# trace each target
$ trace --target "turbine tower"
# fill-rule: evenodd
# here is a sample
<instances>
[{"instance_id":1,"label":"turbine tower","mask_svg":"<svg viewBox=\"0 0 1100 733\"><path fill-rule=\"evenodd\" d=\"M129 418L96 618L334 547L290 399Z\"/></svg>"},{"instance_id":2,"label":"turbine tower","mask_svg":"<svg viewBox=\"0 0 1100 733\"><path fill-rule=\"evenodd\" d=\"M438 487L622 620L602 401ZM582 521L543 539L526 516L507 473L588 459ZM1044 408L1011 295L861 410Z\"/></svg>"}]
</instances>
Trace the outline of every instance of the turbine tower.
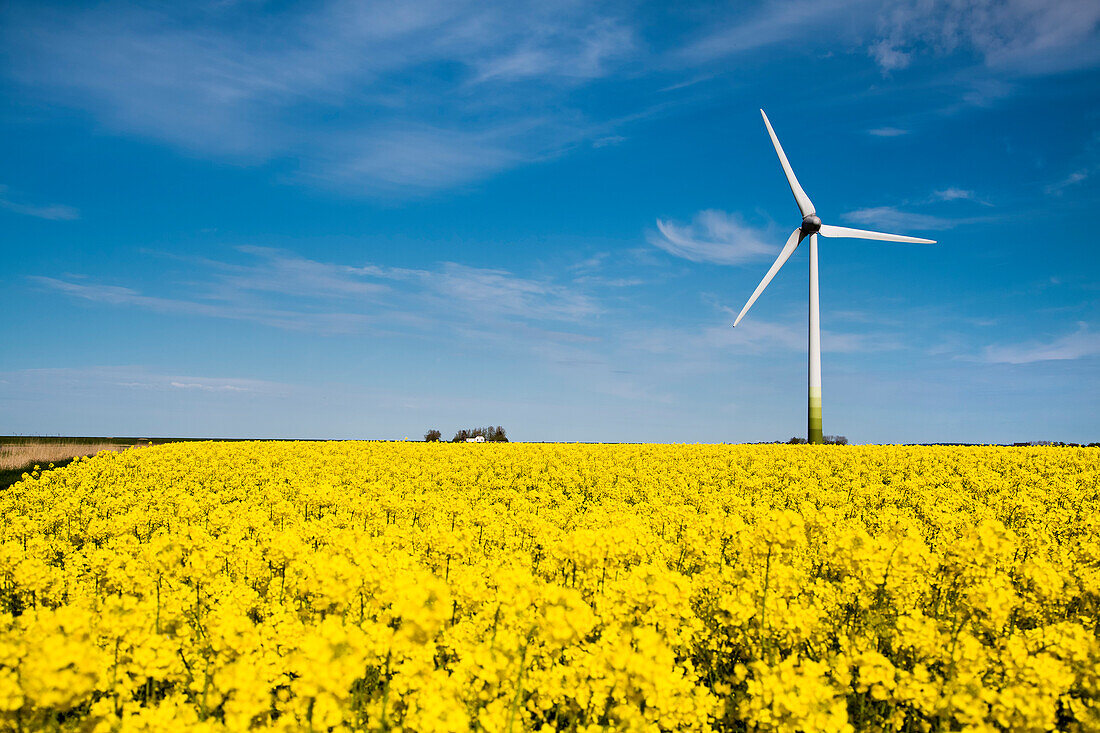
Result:
<instances>
[{"instance_id":1,"label":"turbine tower","mask_svg":"<svg viewBox=\"0 0 1100 733\"><path fill-rule=\"evenodd\" d=\"M793 231L780 253L735 320L734 327L738 325L775 275L804 239L809 239L809 263L808 408L808 443L823 444L821 404L820 316L819 311L818 262L818 235L829 237L843 237L898 242L933 244L934 240L822 224L811 201L799 183L766 115L761 108L762 117L803 219L800 227Z\"/></svg>"}]
</instances>

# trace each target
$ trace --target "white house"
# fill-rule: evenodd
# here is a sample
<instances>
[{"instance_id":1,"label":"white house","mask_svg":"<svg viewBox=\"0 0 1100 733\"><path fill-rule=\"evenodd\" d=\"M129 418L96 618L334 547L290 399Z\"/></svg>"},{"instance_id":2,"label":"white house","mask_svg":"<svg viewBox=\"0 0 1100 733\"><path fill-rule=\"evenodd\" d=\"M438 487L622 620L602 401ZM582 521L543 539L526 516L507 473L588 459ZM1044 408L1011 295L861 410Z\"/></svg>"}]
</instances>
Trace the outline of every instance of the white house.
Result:
<instances>
[{"instance_id":1,"label":"white house","mask_svg":"<svg viewBox=\"0 0 1100 733\"><path fill-rule=\"evenodd\" d=\"M479 436L467 438L466 437L465 442L472 443L481 443L485 442L485 437L480 435Z\"/></svg>"}]
</instances>

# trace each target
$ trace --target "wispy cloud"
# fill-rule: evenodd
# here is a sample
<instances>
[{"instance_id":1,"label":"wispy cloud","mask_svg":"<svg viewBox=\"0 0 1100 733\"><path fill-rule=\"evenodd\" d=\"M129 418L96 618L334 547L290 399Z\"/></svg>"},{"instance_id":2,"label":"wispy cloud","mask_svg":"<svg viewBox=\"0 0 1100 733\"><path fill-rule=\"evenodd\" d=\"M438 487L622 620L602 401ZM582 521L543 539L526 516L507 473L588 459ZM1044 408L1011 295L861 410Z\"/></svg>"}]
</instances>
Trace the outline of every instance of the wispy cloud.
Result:
<instances>
[{"instance_id":1,"label":"wispy cloud","mask_svg":"<svg viewBox=\"0 0 1100 733\"><path fill-rule=\"evenodd\" d=\"M329 334L363 332L375 324L375 319L361 313L341 312L321 312L252 305L239 301L230 303L146 295L139 291L121 286L77 282L44 276L30 276L30 280L41 287L63 293L73 298L119 306L130 306L165 314L196 316L255 322L277 328L301 331L312 331Z\"/></svg>"},{"instance_id":2,"label":"wispy cloud","mask_svg":"<svg viewBox=\"0 0 1100 733\"><path fill-rule=\"evenodd\" d=\"M8 192L8 187L0 184L0 208L19 214L25 215L48 220L74 220L79 218L79 211L74 207L58 204L39 205L23 203L12 199Z\"/></svg>"},{"instance_id":3,"label":"wispy cloud","mask_svg":"<svg viewBox=\"0 0 1100 733\"><path fill-rule=\"evenodd\" d=\"M591 144L593 148L599 148L617 145L625 141L626 137L619 135L611 135L593 140Z\"/></svg>"},{"instance_id":4,"label":"wispy cloud","mask_svg":"<svg viewBox=\"0 0 1100 733\"><path fill-rule=\"evenodd\" d=\"M901 234L907 231L933 231L946 230L962 225L981 222L988 219L982 216L948 217L909 210L895 206L880 206L859 209L842 213L841 218L851 223L891 230ZM973 191L952 186L934 190L929 196L901 202L904 206L926 207L930 205L939 205L942 210L944 204L950 202L967 202L987 207L994 205L982 199Z\"/></svg>"},{"instance_id":5,"label":"wispy cloud","mask_svg":"<svg viewBox=\"0 0 1100 733\"><path fill-rule=\"evenodd\" d=\"M532 28L511 48L503 53L491 55L475 64L478 70L476 81L497 80L516 81L534 78L590 79L605 76L614 61L627 55L635 46L634 31L613 18L599 18L588 24L576 26L567 23L553 22L553 18L543 18L543 25Z\"/></svg>"},{"instance_id":6,"label":"wispy cloud","mask_svg":"<svg viewBox=\"0 0 1100 733\"><path fill-rule=\"evenodd\" d=\"M5 382L27 390L35 391L43 387L55 389L98 391L114 388L130 391L138 390L160 392L191 391L217 393L240 393L276 395L285 394L291 386L282 383L255 379L198 376L193 374L159 373L142 366L92 366L81 368L54 368L28 369L5 373Z\"/></svg>"},{"instance_id":7,"label":"wispy cloud","mask_svg":"<svg viewBox=\"0 0 1100 733\"><path fill-rule=\"evenodd\" d=\"M525 319L572 321L596 314L601 310L591 296L549 281L518 277L502 269L475 268L455 263L445 263L440 270L423 273L421 277L427 289L449 302L460 304L471 312Z\"/></svg>"},{"instance_id":8,"label":"wispy cloud","mask_svg":"<svg viewBox=\"0 0 1100 733\"><path fill-rule=\"evenodd\" d=\"M196 390L209 391L250 391L248 388L226 383L216 384L212 384L208 382L199 382L193 381L183 382L174 380L169 382L169 386L174 389Z\"/></svg>"},{"instance_id":9,"label":"wispy cloud","mask_svg":"<svg viewBox=\"0 0 1100 733\"><path fill-rule=\"evenodd\" d=\"M909 134L909 130L895 127L881 127L868 130L868 134L878 137L894 137L903 136Z\"/></svg>"},{"instance_id":10,"label":"wispy cloud","mask_svg":"<svg viewBox=\"0 0 1100 733\"><path fill-rule=\"evenodd\" d=\"M1067 176L1057 181L1047 185L1044 189L1047 194L1054 195L1061 195L1064 190L1087 180L1090 175L1090 171L1086 169L1082 169L1072 172Z\"/></svg>"},{"instance_id":11,"label":"wispy cloud","mask_svg":"<svg viewBox=\"0 0 1100 733\"><path fill-rule=\"evenodd\" d=\"M238 249L251 260L244 264L215 260L194 261L203 270L189 286L192 297L152 296L130 287L90 282L86 278L34 276L29 279L41 287L79 299L112 305L135 307L162 313L256 322L276 328L332 334L432 329L445 325L477 329L493 322L537 323L544 322L576 322L599 315L602 309L597 300L583 290L544 278L526 278L502 269L472 267L448 262L431 269L391 268L372 264L342 265L316 261L284 250L247 245Z\"/></svg>"},{"instance_id":12,"label":"wispy cloud","mask_svg":"<svg viewBox=\"0 0 1100 733\"><path fill-rule=\"evenodd\" d=\"M937 216L926 214L904 211L892 206L882 206L854 210L841 215L844 220L860 224L898 230L946 230L958 225L959 221Z\"/></svg>"},{"instance_id":13,"label":"wispy cloud","mask_svg":"<svg viewBox=\"0 0 1100 733\"><path fill-rule=\"evenodd\" d=\"M933 199L943 201L968 200L977 200L973 191L952 187L941 190L933 191Z\"/></svg>"},{"instance_id":14,"label":"wispy cloud","mask_svg":"<svg viewBox=\"0 0 1100 733\"><path fill-rule=\"evenodd\" d=\"M807 348L807 335L805 327L796 319L793 323L753 322L747 319L736 328L713 327L707 330L712 334L712 341L719 345L744 343L754 347L759 351L766 351L769 347L802 351ZM861 321L862 333L827 329L822 330L821 342L823 351L835 353L879 352L903 348L897 338L896 322L891 322L876 315L874 319L866 318ZM724 306L720 309L726 314L728 320L731 324L739 310ZM871 325L884 326L881 330L870 328ZM739 334L741 330L746 330L746 334Z\"/></svg>"},{"instance_id":15,"label":"wispy cloud","mask_svg":"<svg viewBox=\"0 0 1100 733\"><path fill-rule=\"evenodd\" d=\"M248 245L236 248L240 252L252 256L252 262L243 265L233 263L205 260L204 264L214 267L216 284L213 292L219 296L229 297L233 294L244 292L257 292L326 300L357 298L378 298L390 290L389 286L379 280L387 277L387 270L373 265L360 266L342 265L312 260L282 249Z\"/></svg>"},{"instance_id":16,"label":"wispy cloud","mask_svg":"<svg viewBox=\"0 0 1100 733\"><path fill-rule=\"evenodd\" d=\"M1075 187L1089 180L1100 170L1100 131L1094 131L1091 137L1086 143L1083 150L1074 159L1072 172L1045 186L1044 190L1048 195L1061 196L1065 190Z\"/></svg>"},{"instance_id":17,"label":"wispy cloud","mask_svg":"<svg viewBox=\"0 0 1100 733\"><path fill-rule=\"evenodd\" d=\"M983 361L992 363L1025 364L1044 361L1065 360L1073 360L1100 355L1100 333L1091 330L1086 322L1078 322L1076 331L1048 341L1029 341L1013 344L987 346L983 351L981 357Z\"/></svg>"},{"instance_id":18,"label":"wispy cloud","mask_svg":"<svg viewBox=\"0 0 1100 733\"><path fill-rule=\"evenodd\" d=\"M900 0L886 4L868 0L777 0L746 11L739 5L726 20L711 21L710 28L678 53L682 59L696 63L708 62L736 54L796 41L805 46L815 38L828 39L828 47L863 48L885 74L906 69L920 56L974 53L986 68L1021 74L1042 74L1091 67L1100 62L1100 50L1097 45L1100 10L1091 0L1065 0L1055 3L1038 0Z\"/></svg>"},{"instance_id":19,"label":"wispy cloud","mask_svg":"<svg viewBox=\"0 0 1100 733\"><path fill-rule=\"evenodd\" d=\"M838 50L865 53L885 77L912 75L950 58L956 71L934 83L951 91L956 102L939 110L942 115L963 107L986 106L1015 92L1017 79L1098 67L1100 63L1100 6L1090 0L1008 0L894 0L886 3L875 0L776 0L764 3L728 5L728 11L708 13L704 31L671 55L682 64L711 65L752 52L759 59L764 49L783 48L785 53L832 53ZM887 138L909 133L908 127L881 126L870 129L868 133Z\"/></svg>"},{"instance_id":20,"label":"wispy cloud","mask_svg":"<svg viewBox=\"0 0 1100 733\"><path fill-rule=\"evenodd\" d=\"M992 207L994 204L978 195L975 191L952 186L943 189L935 190L924 203L957 202L968 202L986 207Z\"/></svg>"},{"instance_id":21,"label":"wispy cloud","mask_svg":"<svg viewBox=\"0 0 1100 733\"><path fill-rule=\"evenodd\" d=\"M605 125L592 123L568 100L571 89L611 74L635 49L635 30L625 21L586 4L569 2L488 4L431 0L366 5L348 0L329 0L317 6L266 8L262 16L251 3L125 5L109 3L63 10L41 5L10 6L0 14L0 37L9 49L3 71L36 97L90 111L106 129L157 139L187 150L244 163L292 158L301 179L364 195L413 194L477 180L509 167L555 154L581 139L610 137Z\"/></svg>"},{"instance_id":22,"label":"wispy cloud","mask_svg":"<svg viewBox=\"0 0 1100 733\"><path fill-rule=\"evenodd\" d=\"M1100 27L1100 6L1089 0L1063 0L1057 3L1038 0L903 0L892 4L876 15L878 22L877 39L869 51L884 71L905 68L914 56L924 54L949 54L961 51L975 52L988 68L1028 75L1052 73L1090 67L1100 62L1100 49L1096 44Z\"/></svg>"},{"instance_id":23,"label":"wispy cloud","mask_svg":"<svg viewBox=\"0 0 1100 733\"><path fill-rule=\"evenodd\" d=\"M635 102L609 103L617 95L591 94L597 84L651 82L660 89L675 89L727 73L731 56L767 48L865 51L885 70L900 70L922 55L959 54L990 72L969 81L964 104L981 104L1006 93L1005 77L1088 68L1100 62L1095 1L903 0L883 6L874 0L782 0L681 15L667 47L651 48L634 10L565 0L488 3L430 0L367 4L346 0L327 0L307 6L210 1L195 3L132 4L108 2L65 8L45 3L9 3L0 10L0 39L6 50L0 71L29 98L87 111L102 129L161 141L189 152L243 164L274 162L285 180L306 182L364 196L413 196L477 182L507 169L557 156L584 144L595 148L620 142L626 122L652 113ZM12 204L29 214L65 218L67 209ZM883 138L907 133L904 128L883 126L868 131Z\"/></svg>"},{"instance_id":24,"label":"wispy cloud","mask_svg":"<svg viewBox=\"0 0 1100 733\"><path fill-rule=\"evenodd\" d=\"M727 322L688 329L655 328L628 333L623 341L628 348L655 354L673 356L691 355L693 361L702 362L720 358L727 362L731 355L757 355L789 351L803 351L808 347L805 326L795 321L784 323L754 318L747 319L736 328L730 327L736 314L732 309L723 307ZM848 353L890 350L900 348L894 337L873 332L856 333L825 330L822 334L822 349L832 353Z\"/></svg>"},{"instance_id":25,"label":"wispy cloud","mask_svg":"<svg viewBox=\"0 0 1100 733\"><path fill-rule=\"evenodd\" d=\"M803 38L808 28L827 26L834 27L837 18L850 16L860 5L869 5L868 0L785 0L765 4L758 10L743 12L739 4L737 16L717 24L685 47L677 53L685 62L698 63L707 62Z\"/></svg>"},{"instance_id":26,"label":"wispy cloud","mask_svg":"<svg viewBox=\"0 0 1100 733\"><path fill-rule=\"evenodd\" d=\"M675 256L698 262L734 265L776 254L778 248L775 243L768 241L768 232L746 224L739 215L715 210L704 210L696 215L690 224L683 224L667 220L658 219L656 223L658 231L648 234L648 241L653 245Z\"/></svg>"},{"instance_id":27,"label":"wispy cloud","mask_svg":"<svg viewBox=\"0 0 1100 733\"><path fill-rule=\"evenodd\" d=\"M888 72L899 70L908 67L911 61L909 53L899 50L894 43L886 40L880 40L870 46L869 53L883 71Z\"/></svg>"},{"instance_id":28,"label":"wispy cloud","mask_svg":"<svg viewBox=\"0 0 1100 733\"><path fill-rule=\"evenodd\" d=\"M545 145L532 144L539 138L536 120L520 125L486 126L476 131L443 128L412 124L384 125L329 137L305 162L297 178L326 187L372 195L381 194L416 195L476 181L520 163L532 161L564 139L545 140ZM521 128L533 133L531 139L523 142ZM571 134L564 130L555 130L550 136Z\"/></svg>"}]
</instances>

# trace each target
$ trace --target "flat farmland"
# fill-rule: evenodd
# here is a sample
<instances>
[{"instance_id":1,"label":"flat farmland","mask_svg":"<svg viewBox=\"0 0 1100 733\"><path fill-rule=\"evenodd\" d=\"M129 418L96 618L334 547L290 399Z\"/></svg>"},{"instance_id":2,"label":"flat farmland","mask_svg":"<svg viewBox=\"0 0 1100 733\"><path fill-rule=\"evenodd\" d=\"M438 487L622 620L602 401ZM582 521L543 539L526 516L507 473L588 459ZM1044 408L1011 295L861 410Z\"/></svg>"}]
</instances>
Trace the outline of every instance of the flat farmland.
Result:
<instances>
[{"instance_id":1,"label":"flat farmland","mask_svg":"<svg viewBox=\"0 0 1100 733\"><path fill-rule=\"evenodd\" d=\"M1100 519L1100 450L1074 448L450 444L326 442L192 442L80 458L61 469L35 473L0 493L0 728L70 730L751 730L1100 730Z\"/></svg>"}]
</instances>

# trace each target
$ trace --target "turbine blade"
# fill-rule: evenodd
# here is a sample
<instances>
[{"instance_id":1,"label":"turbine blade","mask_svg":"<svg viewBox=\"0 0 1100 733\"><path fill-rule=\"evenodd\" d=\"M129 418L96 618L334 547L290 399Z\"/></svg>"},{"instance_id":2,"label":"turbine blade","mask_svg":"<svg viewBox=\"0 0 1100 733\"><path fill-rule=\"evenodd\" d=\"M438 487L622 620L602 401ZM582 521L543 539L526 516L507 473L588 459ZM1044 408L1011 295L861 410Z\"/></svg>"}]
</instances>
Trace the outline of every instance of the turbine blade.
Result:
<instances>
[{"instance_id":1,"label":"turbine blade","mask_svg":"<svg viewBox=\"0 0 1100 733\"><path fill-rule=\"evenodd\" d=\"M733 327L736 327L775 275L792 254L803 239L801 229L796 229L790 236L779 255L735 320Z\"/></svg>"},{"instance_id":2,"label":"turbine blade","mask_svg":"<svg viewBox=\"0 0 1100 733\"><path fill-rule=\"evenodd\" d=\"M790 187L803 218L815 213L815 208L796 178L791 166L766 114L762 109L760 111L771 139L780 161Z\"/></svg>"},{"instance_id":3,"label":"turbine blade","mask_svg":"<svg viewBox=\"0 0 1100 733\"><path fill-rule=\"evenodd\" d=\"M936 243L935 240L886 233L822 224L818 234L829 237L841 237L911 243Z\"/></svg>"}]
</instances>

